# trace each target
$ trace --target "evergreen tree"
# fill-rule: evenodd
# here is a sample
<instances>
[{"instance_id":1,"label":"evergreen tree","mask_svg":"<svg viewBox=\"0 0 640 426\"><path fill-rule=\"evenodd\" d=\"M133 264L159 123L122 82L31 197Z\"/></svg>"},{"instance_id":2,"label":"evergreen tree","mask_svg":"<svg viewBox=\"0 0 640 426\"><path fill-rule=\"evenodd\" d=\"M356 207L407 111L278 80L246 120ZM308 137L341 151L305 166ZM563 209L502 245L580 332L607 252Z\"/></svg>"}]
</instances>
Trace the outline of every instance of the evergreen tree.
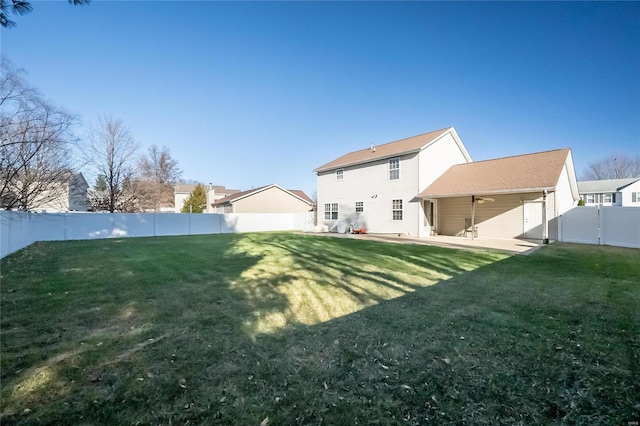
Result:
<instances>
[{"instance_id":1,"label":"evergreen tree","mask_svg":"<svg viewBox=\"0 0 640 426\"><path fill-rule=\"evenodd\" d=\"M202 213L207 201L206 193L204 187L200 184L198 184L189 196L184 202L181 212L184 213Z\"/></svg>"},{"instance_id":2,"label":"evergreen tree","mask_svg":"<svg viewBox=\"0 0 640 426\"><path fill-rule=\"evenodd\" d=\"M101 175L98 175L95 181L93 188L94 191L106 191L107 189L107 183L104 175L100 174Z\"/></svg>"}]
</instances>

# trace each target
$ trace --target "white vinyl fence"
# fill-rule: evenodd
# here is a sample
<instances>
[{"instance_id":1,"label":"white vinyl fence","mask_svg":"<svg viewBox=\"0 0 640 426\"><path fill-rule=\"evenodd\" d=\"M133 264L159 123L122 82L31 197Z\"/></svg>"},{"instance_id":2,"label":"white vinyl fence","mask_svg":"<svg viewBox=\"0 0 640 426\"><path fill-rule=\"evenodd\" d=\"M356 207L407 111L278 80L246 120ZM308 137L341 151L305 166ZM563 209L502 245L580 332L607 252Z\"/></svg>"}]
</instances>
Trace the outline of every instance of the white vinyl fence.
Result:
<instances>
[{"instance_id":1,"label":"white vinyl fence","mask_svg":"<svg viewBox=\"0 0 640 426\"><path fill-rule=\"evenodd\" d=\"M0 211L0 259L37 241L79 240L88 239L163 236L271 231L310 230L313 226L313 213L250 213L228 214L185 214L163 213L65 213L55 214Z\"/></svg>"},{"instance_id":2,"label":"white vinyl fence","mask_svg":"<svg viewBox=\"0 0 640 426\"><path fill-rule=\"evenodd\" d=\"M583 206L573 208L559 217L559 241L579 243L607 245L636 248L640 248L640 208L634 207L604 206Z\"/></svg>"}]
</instances>

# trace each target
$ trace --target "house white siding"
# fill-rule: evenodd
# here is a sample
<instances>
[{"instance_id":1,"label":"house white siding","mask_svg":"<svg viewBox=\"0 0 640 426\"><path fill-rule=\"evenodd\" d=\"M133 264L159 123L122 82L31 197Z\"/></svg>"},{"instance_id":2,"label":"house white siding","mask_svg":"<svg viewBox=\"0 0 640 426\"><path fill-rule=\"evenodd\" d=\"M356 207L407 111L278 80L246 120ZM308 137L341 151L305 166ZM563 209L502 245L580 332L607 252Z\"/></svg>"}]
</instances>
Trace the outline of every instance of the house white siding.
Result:
<instances>
[{"instance_id":1,"label":"house white siding","mask_svg":"<svg viewBox=\"0 0 640 426\"><path fill-rule=\"evenodd\" d=\"M467 158L456 142L451 133L447 133L433 143L429 145L419 153L419 182L417 194L428 186L453 165L469 162ZM418 234L420 237L429 236L432 231L436 231L434 224L430 224L426 218L427 214L424 210L425 203L418 203L419 207L419 215Z\"/></svg>"},{"instance_id":2,"label":"house white siding","mask_svg":"<svg viewBox=\"0 0 640 426\"><path fill-rule=\"evenodd\" d=\"M564 213L577 205L577 201L572 193L570 182L569 173L565 165L562 170L559 180L556 186L556 204L555 211L552 210L554 217L556 217Z\"/></svg>"},{"instance_id":3,"label":"house white siding","mask_svg":"<svg viewBox=\"0 0 640 426\"><path fill-rule=\"evenodd\" d=\"M638 181L626 187L621 190L621 205L627 207L640 207L640 181Z\"/></svg>"},{"instance_id":4,"label":"house white siding","mask_svg":"<svg viewBox=\"0 0 640 426\"><path fill-rule=\"evenodd\" d=\"M340 168L343 172L341 180L337 177L336 169L318 173L317 182L318 208L318 224L327 226L331 232L345 232L350 225L357 223L359 227L365 227L369 233L401 233L418 235L419 201L414 197L419 193L418 176L418 153L396 157L400 160L399 179L391 180L389 176L389 159L378 160L373 162ZM402 200L403 210L403 220L392 220L392 200ZM338 219L325 219L325 204L338 204ZM363 212L356 212L356 202L363 202Z\"/></svg>"},{"instance_id":5,"label":"house white siding","mask_svg":"<svg viewBox=\"0 0 640 426\"><path fill-rule=\"evenodd\" d=\"M455 139L452 132L447 132L418 152L345 167L340 166L328 171L318 172L317 183L318 205L318 224L327 226L331 232L344 232L354 223L372 233L392 233L419 236L426 236L430 234L432 226L427 219L424 207L425 203L416 196L452 165L471 161L461 143ZM330 205L338 203L338 219L325 218L325 205ZM394 200L402 200L402 220L394 220L392 208ZM390 160L399 159L399 179L390 179ZM362 211L356 212L356 202Z\"/></svg>"}]
</instances>

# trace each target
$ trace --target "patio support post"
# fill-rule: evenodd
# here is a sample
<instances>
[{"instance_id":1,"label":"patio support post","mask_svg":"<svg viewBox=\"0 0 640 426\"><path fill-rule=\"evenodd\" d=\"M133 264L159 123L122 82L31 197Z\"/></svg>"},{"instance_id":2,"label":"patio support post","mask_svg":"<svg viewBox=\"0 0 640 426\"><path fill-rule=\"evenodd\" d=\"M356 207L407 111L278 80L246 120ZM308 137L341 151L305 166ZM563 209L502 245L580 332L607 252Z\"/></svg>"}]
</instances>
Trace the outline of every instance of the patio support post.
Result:
<instances>
[{"instance_id":1,"label":"patio support post","mask_svg":"<svg viewBox=\"0 0 640 426\"><path fill-rule=\"evenodd\" d=\"M543 195L542 199L543 201L542 206L542 210L543 240L543 244L549 244L548 232L547 209L547 197L548 193L546 189L543 191Z\"/></svg>"},{"instance_id":2,"label":"patio support post","mask_svg":"<svg viewBox=\"0 0 640 426\"><path fill-rule=\"evenodd\" d=\"M475 238L475 195L472 195L472 209L471 228L472 240L476 239Z\"/></svg>"}]
</instances>

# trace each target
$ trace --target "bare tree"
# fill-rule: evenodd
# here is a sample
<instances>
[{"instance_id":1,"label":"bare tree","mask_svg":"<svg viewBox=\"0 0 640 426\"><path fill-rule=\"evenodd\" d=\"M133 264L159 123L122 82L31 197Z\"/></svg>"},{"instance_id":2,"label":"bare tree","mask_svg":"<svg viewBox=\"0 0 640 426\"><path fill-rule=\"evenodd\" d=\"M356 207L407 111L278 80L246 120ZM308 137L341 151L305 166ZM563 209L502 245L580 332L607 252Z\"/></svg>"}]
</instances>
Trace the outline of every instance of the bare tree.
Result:
<instances>
[{"instance_id":1,"label":"bare tree","mask_svg":"<svg viewBox=\"0 0 640 426\"><path fill-rule=\"evenodd\" d=\"M25 0L0 0L0 26L7 28L15 27L16 23L9 19L9 13L17 15L23 15L32 11L33 9L30 2ZM84 5L89 4L91 0L69 0L69 3L75 5Z\"/></svg>"},{"instance_id":2,"label":"bare tree","mask_svg":"<svg viewBox=\"0 0 640 426\"><path fill-rule=\"evenodd\" d=\"M6 209L30 210L57 200L67 190L74 167L72 153L77 140L71 131L77 120L68 113L46 101L39 92L28 84L23 77L24 71L14 69L6 58L2 58L0 85L0 205Z\"/></svg>"},{"instance_id":3,"label":"bare tree","mask_svg":"<svg viewBox=\"0 0 640 426\"><path fill-rule=\"evenodd\" d=\"M89 142L85 152L87 162L97 174L103 176L106 183L106 194L102 194L106 200L104 209L112 213L116 211L131 211L135 209L135 175L133 163L138 147L127 128L122 120L106 116L99 119L98 127L93 129L89 136ZM94 199L96 194L90 194L90 200Z\"/></svg>"},{"instance_id":4,"label":"bare tree","mask_svg":"<svg viewBox=\"0 0 640 426\"><path fill-rule=\"evenodd\" d=\"M173 190L173 186L178 180L182 173L178 166L177 160L173 159L170 154L169 149L165 147L159 149L157 145L153 145L148 149L148 153L140 158L138 163L139 177L137 185L138 191L138 197L141 207L146 210L151 209L158 211L162 204L172 204L174 199Z\"/></svg>"},{"instance_id":5,"label":"bare tree","mask_svg":"<svg viewBox=\"0 0 640 426\"><path fill-rule=\"evenodd\" d=\"M583 180L593 180L618 179L640 177L640 156L632 156L624 154L617 154L600 161L591 163L583 172Z\"/></svg>"}]
</instances>

